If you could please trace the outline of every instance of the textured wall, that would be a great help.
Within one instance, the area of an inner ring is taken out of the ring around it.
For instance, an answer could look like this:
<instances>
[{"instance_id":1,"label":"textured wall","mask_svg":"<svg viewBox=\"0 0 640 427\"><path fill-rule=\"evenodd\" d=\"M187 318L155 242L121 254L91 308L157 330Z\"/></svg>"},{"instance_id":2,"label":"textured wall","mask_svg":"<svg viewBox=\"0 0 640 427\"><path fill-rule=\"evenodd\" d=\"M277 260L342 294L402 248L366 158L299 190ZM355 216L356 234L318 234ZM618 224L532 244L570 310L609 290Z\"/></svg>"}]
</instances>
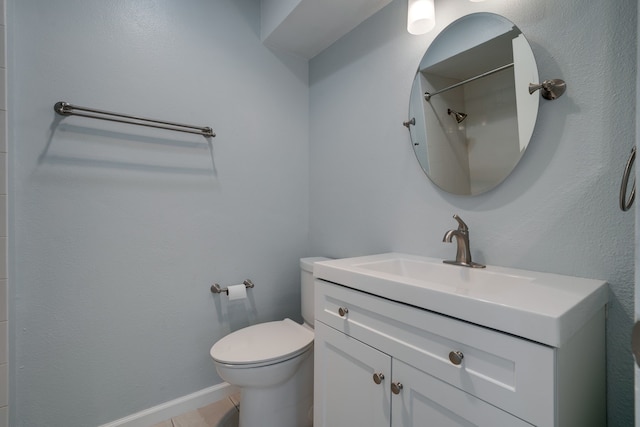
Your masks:
<instances>
[{"instance_id":1,"label":"textured wall","mask_svg":"<svg viewBox=\"0 0 640 427\"><path fill-rule=\"evenodd\" d=\"M6 64L6 50L5 46L6 32L6 23L5 4L4 0L0 0L0 427L8 427L8 336L9 328L8 324L7 287L7 237L8 233L7 220L7 133Z\"/></svg>"},{"instance_id":2,"label":"textured wall","mask_svg":"<svg viewBox=\"0 0 640 427\"><path fill-rule=\"evenodd\" d=\"M311 240L314 254L338 257L397 251L447 258L454 256L455 247L441 242L444 232L456 225L451 216L456 212L470 225L472 256L483 263L609 280L611 290L607 331L609 426L633 425L633 361L629 348L629 334L633 316L634 214L619 211L617 201L622 168L634 141L637 2L630 0L611 2L587 2L575 0L506 1L488 0L479 4L461 0L437 1L437 28L426 36L410 36L405 30L406 0L395 1L310 62ZM542 78L562 78L568 82L568 94L553 103L542 100L532 142L519 165L503 184L489 193L474 197L459 197L443 193L427 180L415 159L403 121L407 119L409 95L414 73L424 52L439 30L460 16L477 11L498 12L518 25L531 43Z\"/></svg>"},{"instance_id":3,"label":"textured wall","mask_svg":"<svg viewBox=\"0 0 640 427\"><path fill-rule=\"evenodd\" d=\"M259 42L259 2L251 0L128 1L76 0L9 0L9 32L11 193L13 198L11 222L12 380L11 425L83 427L105 423L221 382L208 353L212 344L226 333L253 322L299 316L299 257L307 255L308 205L308 62L276 55ZM209 147L203 137L109 123L75 117L59 119L51 107L60 100L96 108L213 127L218 134ZM209 294L210 283L233 284L247 278L256 282L250 300L230 305L225 297Z\"/></svg>"}]
</instances>

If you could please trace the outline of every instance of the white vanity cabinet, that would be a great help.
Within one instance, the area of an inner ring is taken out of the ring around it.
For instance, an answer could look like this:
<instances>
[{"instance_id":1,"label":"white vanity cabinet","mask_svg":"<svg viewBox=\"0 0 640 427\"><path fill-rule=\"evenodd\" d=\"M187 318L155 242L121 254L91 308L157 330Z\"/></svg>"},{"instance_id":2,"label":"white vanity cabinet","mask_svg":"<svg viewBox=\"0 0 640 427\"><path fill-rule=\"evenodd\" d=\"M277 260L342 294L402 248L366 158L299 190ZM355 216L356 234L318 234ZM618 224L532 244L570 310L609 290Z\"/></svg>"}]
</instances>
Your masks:
<instances>
[{"instance_id":1,"label":"white vanity cabinet","mask_svg":"<svg viewBox=\"0 0 640 427\"><path fill-rule=\"evenodd\" d=\"M543 344L410 305L394 301L316 278L315 301L315 363L314 426L319 427L350 427L391 426L396 427L499 426L582 427L606 425L604 361L604 306L565 343L559 348Z\"/></svg>"}]
</instances>

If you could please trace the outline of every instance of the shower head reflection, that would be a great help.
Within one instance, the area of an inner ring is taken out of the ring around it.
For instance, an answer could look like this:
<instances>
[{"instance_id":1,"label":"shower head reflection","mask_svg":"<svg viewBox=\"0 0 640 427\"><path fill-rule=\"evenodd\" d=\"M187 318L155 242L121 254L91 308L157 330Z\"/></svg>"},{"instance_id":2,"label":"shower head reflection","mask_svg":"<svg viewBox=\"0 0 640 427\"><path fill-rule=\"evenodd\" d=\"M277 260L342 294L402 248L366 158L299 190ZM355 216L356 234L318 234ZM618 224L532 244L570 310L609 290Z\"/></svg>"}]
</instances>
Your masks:
<instances>
[{"instance_id":1,"label":"shower head reflection","mask_svg":"<svg viewBox=\"0 0 640 427\"><path fill-rule=\"evenodd\" d=\"M452 115L455 119L457 123L460 123L466 119L467 115L467 114L461 112L457 112L451 109L448 109L447 112L448 115Z\"/></svg>"}]
</instances>

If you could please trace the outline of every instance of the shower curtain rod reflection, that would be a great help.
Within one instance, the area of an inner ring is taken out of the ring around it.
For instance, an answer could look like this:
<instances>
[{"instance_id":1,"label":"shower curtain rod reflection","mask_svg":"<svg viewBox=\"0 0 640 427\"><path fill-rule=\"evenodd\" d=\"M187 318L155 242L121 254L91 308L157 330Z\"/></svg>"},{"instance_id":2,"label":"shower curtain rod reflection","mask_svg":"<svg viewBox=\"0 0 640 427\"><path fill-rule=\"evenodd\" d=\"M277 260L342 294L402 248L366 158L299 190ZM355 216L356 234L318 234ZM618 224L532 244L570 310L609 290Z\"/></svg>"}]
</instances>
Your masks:
<instances>
[{"instance_id":1,"label":"shower curtain rod reflection","mask_svg":"<svg viewBox=\"0 0 640 427\"><path fill-rule=\"evenodd\" d=\"M430 101L431 97L436 95L450 90L478 79L483 78L501 71L514 66L514 63L510 63L470 78L452 85L445 88L432 93L425 92L424 96L426 101Z\"/></svg>"},{"instance_id":2,"label":"shower curtain rod reflection","mask_svg":"<svg viewBox=\"0 0 640 427\"><path fill-rule=\"evenodd\" d=\"M122 123L163 129L202 135L206 137L214 137L216 136L211 127L203 127L145 118L106 111L90 108L74 105L67 102L59 101L54 106L54 110L59 114L65 116L75 115L82 117L104 120ZM96 114L87 114L75 111L82 111Z\"/></svg>"}]
</instances>

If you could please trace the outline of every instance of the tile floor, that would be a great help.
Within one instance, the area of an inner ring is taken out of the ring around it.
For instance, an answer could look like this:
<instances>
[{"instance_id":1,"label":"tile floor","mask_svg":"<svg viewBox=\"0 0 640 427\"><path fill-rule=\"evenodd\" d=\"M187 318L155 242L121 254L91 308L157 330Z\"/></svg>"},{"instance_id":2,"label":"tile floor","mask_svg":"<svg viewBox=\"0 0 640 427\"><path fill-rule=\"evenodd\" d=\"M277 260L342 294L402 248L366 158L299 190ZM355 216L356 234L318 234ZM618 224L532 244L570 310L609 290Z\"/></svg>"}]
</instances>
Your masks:
<instances>
[{"instance_id":1,"label":"tile floor","mask_svg":"<svg viewBox=\"0 0 640 427\"><path fill-rule=\"evenodd\" d=\"M150 427L238 427L239 415L240 396L239 393L204 407L181 415L154 425Z\"/></svg>"}]
</instances>

